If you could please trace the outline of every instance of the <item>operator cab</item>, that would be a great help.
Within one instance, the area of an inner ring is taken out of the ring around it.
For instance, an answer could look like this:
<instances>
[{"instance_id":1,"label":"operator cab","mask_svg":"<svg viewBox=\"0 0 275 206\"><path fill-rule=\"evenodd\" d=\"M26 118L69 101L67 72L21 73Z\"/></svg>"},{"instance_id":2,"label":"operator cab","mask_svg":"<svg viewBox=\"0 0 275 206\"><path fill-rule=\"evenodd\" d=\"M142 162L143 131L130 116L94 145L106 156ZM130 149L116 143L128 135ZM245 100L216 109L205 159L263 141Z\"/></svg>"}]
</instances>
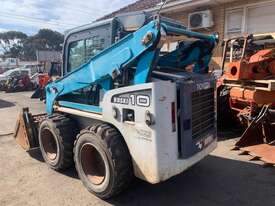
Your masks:
<instances>
[{"instance_id":1,"label":"operator cab","mask_svg":"<svg viewBox=\"0 0 275 206\"><path fill-rule=\"evenodd\" d=\"M137 30L144 25L149 22L149 14L142 12L135 12L133 13L125 14L109 19L93 23L79 27L73 29L67 32L65 36L65 41L63 49L63 73L64 75L78 68L82 65L88 62L91 58L110 46L127 35Z\"/></svg>"}]
</instances>

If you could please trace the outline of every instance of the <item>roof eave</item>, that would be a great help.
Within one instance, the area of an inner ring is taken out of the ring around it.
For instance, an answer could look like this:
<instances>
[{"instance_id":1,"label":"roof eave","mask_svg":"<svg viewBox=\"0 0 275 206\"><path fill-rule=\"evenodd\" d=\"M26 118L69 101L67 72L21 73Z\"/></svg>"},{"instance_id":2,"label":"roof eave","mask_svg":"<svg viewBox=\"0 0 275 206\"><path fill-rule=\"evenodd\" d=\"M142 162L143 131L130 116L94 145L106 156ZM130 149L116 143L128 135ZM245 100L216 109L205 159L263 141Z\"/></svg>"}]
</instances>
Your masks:
<instances>
[{"instance_id":1,"label":"roof eave","mask_svg":"<svg viewBox=\"0 0 275 206\"><path fill-rule=\"evenodd\" d=\"M178 1L172 2L167 4L162 8L161 13L164 13L172 11L182 11L191 9L195 7L202 6L217 4L219 4L218 1L208 0L203 0L195 1L195 2L191 0L180 0ZM151 8L144 11L152 12L155 12L159 10L160 6L158 6ZM235 0L231 0L233 1Z\"/></svg>"}]
</instances>

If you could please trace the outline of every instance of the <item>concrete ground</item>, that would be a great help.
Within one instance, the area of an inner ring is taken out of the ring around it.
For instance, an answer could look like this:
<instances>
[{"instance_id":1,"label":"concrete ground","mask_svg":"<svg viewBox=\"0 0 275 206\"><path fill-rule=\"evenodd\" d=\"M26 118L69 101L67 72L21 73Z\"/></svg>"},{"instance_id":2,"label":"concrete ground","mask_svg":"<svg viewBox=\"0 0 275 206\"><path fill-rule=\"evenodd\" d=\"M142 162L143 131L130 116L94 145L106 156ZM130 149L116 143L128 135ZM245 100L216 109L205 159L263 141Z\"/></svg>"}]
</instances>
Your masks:
<instances>
[{"instance_id":1,"label":"concrete ground","mask_svg":"<svg viewBox=\"0 0 275 206\"><path fill-rule=\"evenodd\" d=\"M44 105L39 100L29 100L30 92L22 93L8 94L0 93L0 206L12 205L16 205L20 206L25 205L42 205L50 206L61 205L65 206L70 205L77 206L88 205L155 205L213 206L238 206L275 205L275 172L274 168L263 168L260 162L249 162L249 156L239 156L237 151L230 151L235 139L219 141L219 146L213 153L193 167L185 172L163 183L155 185L151 185L140 180L135 180L130 188L117 197L107 201L103 201L86 191L73 168L63 173L59 173L49 169L44 163L38 150L31 155L23 151L15 142L11 135L5 135L12 132L14 127L16 118L20 108L26 106L30 107L33 113L44 112Z\"/></svg>"}]
</instances>

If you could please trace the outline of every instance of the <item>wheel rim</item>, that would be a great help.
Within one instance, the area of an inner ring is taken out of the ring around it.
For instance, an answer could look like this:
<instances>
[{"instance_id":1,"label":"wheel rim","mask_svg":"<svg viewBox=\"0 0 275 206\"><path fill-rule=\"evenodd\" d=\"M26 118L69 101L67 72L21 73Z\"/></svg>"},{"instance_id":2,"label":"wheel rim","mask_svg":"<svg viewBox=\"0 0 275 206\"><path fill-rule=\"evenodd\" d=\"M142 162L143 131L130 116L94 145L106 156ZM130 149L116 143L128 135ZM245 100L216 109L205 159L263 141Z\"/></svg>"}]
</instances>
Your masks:
<instances>
[{"instance_id":1,"label":"wheel rim","mask_svg":"<svg viewBox=\"0 0 275 206\"><path fill-rule=\"evenodd\" d=\"M87 178L91 183L95 185L99 185L103 183L105 179L106 175L106 169L104 160L100 153L96 147L89 143L82 145L82 147L80 153L81 165L84 173Z\"/></svg>"},{"instance_id":2,"label":"wheel rim","mask_svg":"<svg viewBox=\"0 0 275 206\"><path fill-rule=\"evenodd\" d=\"M48 129L44 129L42 132L41 136L41 140L43 148L48 159L53 160L55 160L57 158L58 150L58 145L55 137L52 132Z\"/></svg>"}]
</instances>

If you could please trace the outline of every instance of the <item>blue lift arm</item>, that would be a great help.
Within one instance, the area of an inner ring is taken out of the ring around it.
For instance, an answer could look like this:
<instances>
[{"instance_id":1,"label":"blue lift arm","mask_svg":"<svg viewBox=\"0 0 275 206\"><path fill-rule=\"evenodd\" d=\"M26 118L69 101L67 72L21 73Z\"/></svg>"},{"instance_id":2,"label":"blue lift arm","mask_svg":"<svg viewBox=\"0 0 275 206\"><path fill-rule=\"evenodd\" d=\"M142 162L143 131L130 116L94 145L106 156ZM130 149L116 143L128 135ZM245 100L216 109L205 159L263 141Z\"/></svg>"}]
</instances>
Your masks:
<instances>
[{"instance_id":1,"label":"blue lift arm","mask_svg":"<svg viewBox=\"0 0 275 206\"><path fill-rule=\"evenodd\" d=\"M67 74L60 79L50 84L46 88L46 110L48 114L52 114L54 103L57 97L67 94L80 89L85 88L94 83L98 83L106 90L110 90L110 81L115 72L120 72L121 68L125 67L142 55L141 60L144 62L144 60L148 63L147 67L152 63L154 56L155 49L147 51L152 47L158 43L160 33L159 35L158 21L154 20L135 32L127 36L121 40L90 59L89 62L83 65L77 69ZM142 83L150 68L146 68L146 65L141 64L137 73L140 78L135 80L137 82Z\"/></svg>"},{"instance_id":2,"label":"blue lift arm","mask_svg":"<svg viewBox=\"0 0 275 206\"><path fill-rule=\"evenodd\" d=\"M155 19L138 30L122 39L89 60L90 61L77 69L67 74L61 78L50 84L46 87L46 110L49 115L52 114L54 103L58 97L87 87L95 83L100 84L103 89L107 91L111 89L111 82L112 76L114 76L133 62L138 60L137 67L134 79L134 84L138 84L145 83L152 68L155 63L161 48L157 48L161 35L162 28L167 34L182 35L199 39L203 39L213 43L218 39L213 35L207 35L190 31L167 24L159 19ZM79 105L75 105L76 109Z\"/></svg>"}]
</instances>

